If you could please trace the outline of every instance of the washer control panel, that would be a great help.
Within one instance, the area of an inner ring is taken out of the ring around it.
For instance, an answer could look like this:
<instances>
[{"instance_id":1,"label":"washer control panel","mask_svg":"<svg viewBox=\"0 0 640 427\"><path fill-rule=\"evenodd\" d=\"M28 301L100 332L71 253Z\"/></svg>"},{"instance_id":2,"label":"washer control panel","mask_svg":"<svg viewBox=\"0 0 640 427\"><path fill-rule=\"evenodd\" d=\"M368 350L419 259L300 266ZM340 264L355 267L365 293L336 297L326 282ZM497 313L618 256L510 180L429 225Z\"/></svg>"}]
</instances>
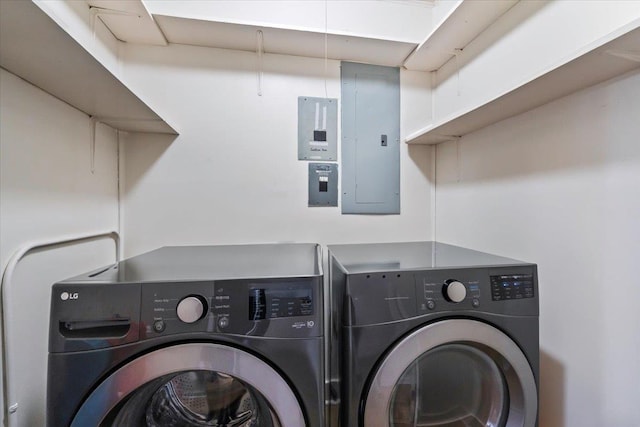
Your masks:
<instances>
[{"instance_id":1,"label":"washer control panel","mask_svg":"<svg viewBox=\"0 0 640 427\"><path fill-rule=\"evenodd\" d=\"M307 287L278 289L263 288L254 288L249 291L249 320L259 320L289 317L308 316L313 315L313 298L311 288Z\"/></svg>"},{"instance_id":2,"label":"washer control panel","mask_svg":"<svg viewBox=\"0 0 640 427\"><path fill-rule=\"evenodd\" d=\"M256 336L279 337L306 337L322 335L322 283L319 277L281 279L235 280L203 282L167 283L142 283L142 291L140 332L142 338L189 332L224 333Z\"/></svg>"}]
</instances>

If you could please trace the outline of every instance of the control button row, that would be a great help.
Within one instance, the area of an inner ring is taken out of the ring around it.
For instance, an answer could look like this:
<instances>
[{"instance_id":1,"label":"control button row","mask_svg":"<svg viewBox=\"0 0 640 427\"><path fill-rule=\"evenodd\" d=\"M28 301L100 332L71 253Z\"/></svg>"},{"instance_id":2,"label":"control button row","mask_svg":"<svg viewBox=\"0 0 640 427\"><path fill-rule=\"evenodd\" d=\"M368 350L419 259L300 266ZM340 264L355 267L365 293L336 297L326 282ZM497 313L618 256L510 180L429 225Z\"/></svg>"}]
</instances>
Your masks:
<instances>
[{"instance_id":1,"label":"control button row","mask_svg":"<svg viewBox=\"0 0 640 427\"><path fill-rule=\"evenodd\" d=\"M436 307L436 302L433 300L427 300L426 303L426 308L430 310L434 310ZM472 301L472 307L477 308L480 306L480 302L479 298L473 298Z\"/></svg>"}]
</instances>

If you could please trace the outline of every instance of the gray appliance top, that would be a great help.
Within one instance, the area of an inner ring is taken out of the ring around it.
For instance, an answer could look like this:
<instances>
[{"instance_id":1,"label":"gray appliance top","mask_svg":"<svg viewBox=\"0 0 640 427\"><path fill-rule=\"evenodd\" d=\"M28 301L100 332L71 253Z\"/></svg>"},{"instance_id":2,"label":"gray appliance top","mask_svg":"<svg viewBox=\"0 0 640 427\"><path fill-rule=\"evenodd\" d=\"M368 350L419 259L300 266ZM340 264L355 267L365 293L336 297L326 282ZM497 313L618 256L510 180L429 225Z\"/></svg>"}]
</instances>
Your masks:
<instances>
[{"instance_id":1,"label":"gray appliance top","mask_svg":"<svg viewBox=\"0 0 640 427\"><path fill-rule=\"evenodd\" d=\"M211 280L304 277L322 276L320 249L318 244L288 243L283 244L230 245L210 246L168 246L121 261L114 265L96 270L64 281L66 282L131 283Z\"/></svg>"},{"instance_id":2,"label":"gray appliance top","mask_svg":"<svg viewBox=\"0 0 640 427\"><path fill-rule=\"evenodd\" d=\"M382 271L397 271L437 269L463 267L484 267L518 265L530 265L530 263L433 241L420 242L330 245L328 249L333 256L347 274L352 274Z\"/></svg>"}]
</instances>

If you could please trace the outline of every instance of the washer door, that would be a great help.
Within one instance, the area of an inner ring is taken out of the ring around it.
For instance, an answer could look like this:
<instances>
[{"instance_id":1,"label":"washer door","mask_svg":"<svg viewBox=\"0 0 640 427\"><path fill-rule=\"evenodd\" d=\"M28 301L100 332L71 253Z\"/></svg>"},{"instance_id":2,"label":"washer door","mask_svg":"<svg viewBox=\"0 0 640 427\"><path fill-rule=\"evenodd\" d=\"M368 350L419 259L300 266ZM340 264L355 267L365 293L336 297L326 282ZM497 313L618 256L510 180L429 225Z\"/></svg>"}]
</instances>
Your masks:
<instances>
[{"instance_id":1,"label":"washer door","mask_svg":"<svg viewBox=\"0 0 640 427\"><path fill-rule=\"evenodd\" d=\"M430 324L410 334L395 346L386 356L375 373L364 401L364 425L368 427L473 427L535 427L537 415L537 389L533 373L526 358L518 346L506 335L497 329L484 323L471 320L453 319Z\"/></svg>"},{"instance_id":2,"label":"washer door","mask_svg":"<svg viewBox=\"0 0 640 427\"><path fill-rule=\"evenodd\" d=\"M238 349L222 345L221 344L186 344L160 349L137 358L113 373L92 392L82 405L72 423L72 427L81 426L116 426L161 427L167 426L300 427L306 426L299 402L287 382L269 365L255 356Z\"/></svg>"}]
</instances>

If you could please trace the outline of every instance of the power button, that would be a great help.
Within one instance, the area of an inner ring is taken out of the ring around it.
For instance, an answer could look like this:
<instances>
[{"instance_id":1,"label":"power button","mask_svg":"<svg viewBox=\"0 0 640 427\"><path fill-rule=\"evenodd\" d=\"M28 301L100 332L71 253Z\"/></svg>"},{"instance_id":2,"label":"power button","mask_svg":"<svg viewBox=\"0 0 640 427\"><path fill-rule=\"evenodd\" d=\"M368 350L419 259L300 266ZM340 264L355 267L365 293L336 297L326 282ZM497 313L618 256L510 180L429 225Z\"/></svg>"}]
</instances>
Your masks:
<instances>
[{"instance_id":1,"label":"power button","mask_svg":"<svg viewBox=\"0 0 640 427\"><path fill-rule=\"evenodd\" d=\"M155 332L160 333L164 331L166 327L166 326L165 322L161 320L158 320L153 323L153 328Z\"/></svg>"}]
</instances>

